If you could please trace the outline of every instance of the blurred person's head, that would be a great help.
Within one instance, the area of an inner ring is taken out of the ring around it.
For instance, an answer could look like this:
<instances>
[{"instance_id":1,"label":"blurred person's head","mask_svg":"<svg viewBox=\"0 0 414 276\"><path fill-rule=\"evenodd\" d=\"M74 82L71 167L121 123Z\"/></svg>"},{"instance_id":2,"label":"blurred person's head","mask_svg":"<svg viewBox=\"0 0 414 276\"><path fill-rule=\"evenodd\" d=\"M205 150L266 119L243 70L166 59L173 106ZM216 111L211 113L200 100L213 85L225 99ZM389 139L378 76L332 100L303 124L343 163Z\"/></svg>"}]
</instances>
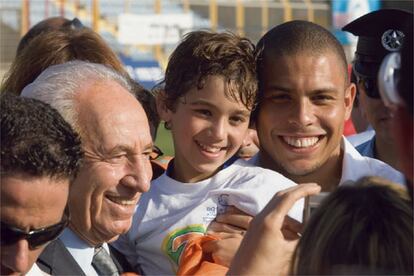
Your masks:
<instances>
[{"instance_id":1,"label":"blurred person's head","mask_svg":"<svg viewBox=\"0 0 414 276\"><path fill-rule=\"evenodd\" d=\"M159 124L160 124L160 119L157 111L156 104L155 96L149 91L136 82L132 80L130 81L132 88L132 92L135 97L141 104L145 111L149 121L150 130L153 141L155 141Z\"/></svg>"},{"instance_id":2,"label":"blurred person's head","mask_svg":"<svg viewBox=\"0 0 414 276\"><path fill-rule=\"evenodd\" d=\"M46 19L39 22L30 28L27 33L23 36L19 42L16 53L16 56L20 55L23 49L31 42L33 38L43 33L63 29L80 29L84 28L84 27L80 20L74 17L72 20L62 17L51 17Z\"/></svg>"},{"instance_id":3,"label":"blurred person's head","mask_svg":"<svg viewBox=\"0 0 414 276\"><path fill-rule=\"evenodd\" d=\"M259 84L259 94L256 109L253 116L260 143L259 161L261 166L275 170L297 182L317 182L323 186L322 179L340 179L342 164L342 153L340 144L345 122L350 116L355 95L355 85L349 83L347 64L345 54L341 45L338 41L329 31L318 25L307 21L291 21L274 27L261 38L257 45L257 72Z\"/></svg>"},{"instance_id":4,"label":"blurred person's head","mask_svg":"<svg viewBox=\"0 0 414 276\"><path fill-rule=\"evenodd\" d=\"M153 145L148 120L142 105L137 101L131 91L131 86L125 78L115 71L103 65L77 61L74 61L49 67L32 83L23 90L22 96L35 98L50 104L80 133L85 159L77 177L72 184L68 205L71 213L71 222L69 227L81 238L93 246L117 239L119 235L125 233L130 227L135 207L142 193L148 190L152 174L150 160Z\"/></svg>"},{"instance_id":5,"label":"blurred person's head","mask_svg":"<svg viewBox=\"0 0 414 276\"><path fill-rule=\"evenodd\" d=\"M245 137L243 140L242 144L237 153L238 158L239 157L247 160L251 158L257 153L259 152L259 141L257 136L257 132L255 129L249 128Z\"/></svg>"},{"instance_id":6,"label":"blurred person's head","mask_svg":"<svg viewBox=\"0 0 414 276\"><path fill-rule=\"evenodd\" d=\"M248 129L250 112L253 108L257 89L257 83L255 75L254 47L249 40L230 33L216 33L204 31L197 31L187 34L171 55L166 71L162 89L158 96L158 109L162 120L166 122L165 126L172 131L175 155L173 176L178 180L184 182L195 182L212 176L240 147Z\"/></svg>"},{"instance_id":7,"label":"blurred person's head","mask_svg":"<svg viewBox=\"0 0 414 276\"><path fill-rule=\"evenodd\" d=\"M48 105L37 100L18 97L11 95L2 95L0 99L1 113L0 119L1 129L1 152L0 165L1 187L0 215L1 223L1 241L0 246L1 260L0 275L14 274L24 274L28 272L48 242L57 238L68 222L68 214L64 211L68 199L70 182L74 179L79 168L82 157L80 141L77 135L58 113Z\"/></svg>"},{"instance_id":8,"label":"blurred person's head","mask_svg":"<svg viewBox=\"0 0 414 276\"><path fill-rule=\"evenodd\" d=\"M9 92L19 95L24 87L35 80L40 73L51 65L61 64L73 60L82 60L90 62L103 64L110 67L126 76L127 74L117 56L102 38L100 35L88 28L76 29L65 28L61 30L53 30L42 33L32 38L30 42L20 53L13 62L9 70L4 77L1 88L1 92Z\"/></svg>"},{"instance_id":9,"label":"blurred person's head","mask_svg":"<svg viewBox=\"0 0 414 276\"><path fill-rule=\"evenodd\" d=\"M357 85L356 88L356 94L355 98L351 115L351 118L357 134L358 133L368 130L369 123L367 120L359 100L359 93ZM351 69L350 77L350 81L356 85L357 83L357 79L354 72Z\"/></svg>"},{"instance_id":10,"label":"blurred person's head","mask_svg":"<svg viewBox=\"0 0 414 276\"><path fill-rule=\"evenodd\" d=\"M413 275L413 208L407 192L404 187L381 178L373 177L364 177L352 185L343 185L329 195L313 213L303 232L295 252L293 262L293 273L299 275L354 275L358 274L371 275Z\"/></svg>"},{"instance_id":11,"label":"blurred person's head","mask_svg":"<svg viewBox=\"0 0 414 276\"><path fill-rule=\"evenodd\" d=\"M144 109L149 121L149 125L152 139L154 142L156 139L158 127L160 123L160 118L157 111L156 105L156 101L154 95L148 90L144 88L136 82L132 80L131 83L132 87L132 91L135 97L141 104ZM155 160L159 157L163 155L163 153L158 147L154 145L152 156L151 164L153 172L153 180L163 174L166 168L166 164L163 166L161 162L163 160Z\"/></svg>"}]
</instances>

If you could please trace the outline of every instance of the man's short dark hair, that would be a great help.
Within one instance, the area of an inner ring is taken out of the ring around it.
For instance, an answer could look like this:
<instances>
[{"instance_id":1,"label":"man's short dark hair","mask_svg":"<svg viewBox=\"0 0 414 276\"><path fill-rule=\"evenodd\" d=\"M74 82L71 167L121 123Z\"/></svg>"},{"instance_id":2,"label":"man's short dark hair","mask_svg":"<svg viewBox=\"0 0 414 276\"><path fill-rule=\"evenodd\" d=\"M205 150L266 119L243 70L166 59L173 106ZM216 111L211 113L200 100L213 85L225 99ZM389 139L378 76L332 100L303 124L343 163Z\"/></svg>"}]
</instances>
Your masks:
<instances>
[{"instance_id":1,"label":"man's short dark hair","mask_svg":"<svg viewBox=\"0 0 414 276\"><path fill-rule=\"evenodd\" d=\"M332 33L323 27L312 22L299 20L294 20L276 26L267 32L258 42L256 48L256 62L258 85L257 107L254 111L253 118L257 115L258 109L260 108L258 104L263 97L263 79L264 61L270 57L275 58L284 55L291 56L299 53L303 53L317 56L328 52L333 53L338 57L339 65L343 68L345 81L348 82L348 67L346 57L342 46Z\"/></svg>"},{"instance_id":2,"label":"man's short dark hair","mask_svg":"<svg viewBox=\"0 0 414 276\"><path fill-rule=\"evenodd\" d=\"M1 130L1 149L0 170L2 175L8 175L18 173L24 173L37 177L41 177L45 176L60 179L73 179L77 172L83 155L80 146L80 140L78 136L56 110L46 104L34 99L24 98L6 94L0 96L1 114L0 118Z\"/></svg>"}]
</instances>

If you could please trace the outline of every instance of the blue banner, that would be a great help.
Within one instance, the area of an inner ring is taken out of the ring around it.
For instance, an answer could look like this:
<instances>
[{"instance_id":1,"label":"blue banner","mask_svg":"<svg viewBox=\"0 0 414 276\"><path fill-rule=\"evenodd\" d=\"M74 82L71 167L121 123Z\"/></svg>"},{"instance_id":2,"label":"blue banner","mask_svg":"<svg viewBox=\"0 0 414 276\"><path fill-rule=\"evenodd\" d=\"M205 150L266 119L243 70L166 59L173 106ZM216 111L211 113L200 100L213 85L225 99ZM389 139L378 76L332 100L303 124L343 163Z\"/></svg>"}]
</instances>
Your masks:
<instances>
[{"instance_id":1,"label":"blue banner","mask_svg":"<svg viewBox=\"0 0 414 276\"><path fill-rule=\"evenodd\" d=\"M120 56L120 58L131 78L136 81L147 89L151 89L158 83L162 80L164 76L162 68L160 66L158 61L154 60L135 60L131 58L123 56Z\"/></svg>"},{"instance_id":2,"label":"blue banner","mask_svg":"<svg viewBox=\"0 0 414 276\"><path fill-rule=\"evenodd\" d=\"M346 32L341 31L342 27L359 17L372 11L380 9L381 5L380 0L335 0L332 2L333 30L334 34L340 42L344 45L348 45L356 43L356 39L353 35Z\"/></svg>"}]
</instances>

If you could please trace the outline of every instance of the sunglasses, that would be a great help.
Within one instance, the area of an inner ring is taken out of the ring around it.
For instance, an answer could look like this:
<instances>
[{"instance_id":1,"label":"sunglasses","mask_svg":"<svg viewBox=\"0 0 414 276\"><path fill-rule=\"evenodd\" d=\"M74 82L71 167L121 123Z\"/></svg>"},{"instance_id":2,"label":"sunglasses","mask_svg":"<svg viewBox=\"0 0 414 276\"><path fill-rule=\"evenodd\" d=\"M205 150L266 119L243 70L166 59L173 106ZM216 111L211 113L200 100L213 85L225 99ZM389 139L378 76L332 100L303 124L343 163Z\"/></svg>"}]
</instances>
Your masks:
<instances>
[{"instance_id":1,"label":"sunglasses","mask_svg":"<svg viewBox=\"0 0 414 276\"><path fill-rule=\"evenodd\" d=\"M56 239L61 233L68 224L69 222L69 213L66 209L61 221L61 222L44 228L34 229L27 232L16 227L7 224L1 221L1 245L4 246L12 245L22 239L27 239L30 249L35 249L52 241Z\"/></svg>"},{"instance_id":2,"label":"sunglasses","mask_svg":"<svg viewBox=\"0 0 414 276\"><path fill-rule=\"evenodd\" d=\"M85 28L85 27L79 19L75 17L76 18L72 18L74 19L70 21L63 24L63 27L69 27L71 29L75 30L79 30Z\"/></svg>"},{"instance_id":3,"label":"sunglasses","mask_svg":"<svg viewBox=\"0 0 414 276\"><path fill-rule=\"evenodd\" d=\"M158 158L163 155L163 152L158 147L154 145L152 151L150 155L150 160L154 160Z\"/></svg>"},{"instance_id":4,"label":"sunglasses","mask_svg":"<svg viewBox=\"0 0 414 276\"><path fill-rule=\"evenodd\" d=\"M364 91L364 92L368 97L376 99L381 99L381 94L380 96L379 90L377 84L377 79L375 78L368 77L357 75L357 81L359 89Z\"/></svg>"}]
</instances>

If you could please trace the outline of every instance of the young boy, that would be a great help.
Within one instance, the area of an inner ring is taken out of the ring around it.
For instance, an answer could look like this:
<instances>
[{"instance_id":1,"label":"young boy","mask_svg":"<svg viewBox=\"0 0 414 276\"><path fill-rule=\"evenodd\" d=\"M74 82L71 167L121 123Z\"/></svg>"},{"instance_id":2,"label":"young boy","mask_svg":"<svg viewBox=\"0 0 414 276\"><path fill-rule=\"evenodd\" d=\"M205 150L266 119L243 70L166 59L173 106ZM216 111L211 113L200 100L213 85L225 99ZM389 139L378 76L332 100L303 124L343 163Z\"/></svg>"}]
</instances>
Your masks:
<instances>
[{"instance_id":1,"label":"young boy","mask_svg":"<svg viewBox=\"0 0 414 276\"><path fill-rule=\"evenodd\" d=\"M172 54L166 72L163 90L158 96L157 107L166 128L171 130L175 149L175 156L164 174L152 182L150 191L142 195L130 231L114 244L136 268L140 266L145 274L157 275L174 274L180 269L183 254L188 244L199 237L203 237L210 222L230 204L254 216L261 210L277 191L294 186L294 182L273 171L251 166L243 160L239 160L224 169L222 165L238 151L248 130L250 115L256 95L257 83L255 70L254 47L250 41L230 33L214 33L198 31L188 34ZM297 220L301 220L303 202L299 202L289 214Z\"/></svg>"}]
</instances>

